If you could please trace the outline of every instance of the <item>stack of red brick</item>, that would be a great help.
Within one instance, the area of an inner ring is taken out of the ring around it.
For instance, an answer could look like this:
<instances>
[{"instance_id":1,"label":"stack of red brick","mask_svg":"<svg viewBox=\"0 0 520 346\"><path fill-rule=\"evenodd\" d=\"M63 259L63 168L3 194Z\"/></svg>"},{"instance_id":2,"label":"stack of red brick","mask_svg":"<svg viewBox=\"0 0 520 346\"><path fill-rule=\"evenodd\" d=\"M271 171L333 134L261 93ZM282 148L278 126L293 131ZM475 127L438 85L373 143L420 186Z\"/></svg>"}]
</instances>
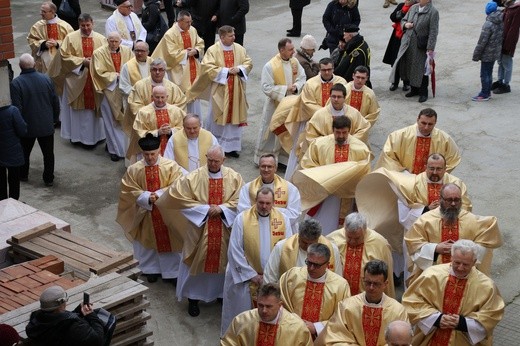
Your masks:
<instances>
[{"instance_id":1,"label":"stack of red brick","mask_svg":"<svg viewBox=\"0 0 520 346\"><path fill-rule=\"evenodd\" d=\"M56 257L51 255L17 265L14 265L0 270L0 314L7 312L32 303L39 300L41 293L47 288L54 285L58 285L62 287L66 290L84 283L84 281L78 278L72 279L59 276L64 270L64 262Z\"/></svg>"},{"instance_id":2,"label":"stack of red brick","mask_svg":"<svg viewBox=\"0 0 520 346\"><path fill-rule=\"evenodd\" d=\"M0 61L10 59L15 57L14 51L13 34L12 20L11 16L10 1L8 0L0 0Z\"/></svg>"}]
</instances>

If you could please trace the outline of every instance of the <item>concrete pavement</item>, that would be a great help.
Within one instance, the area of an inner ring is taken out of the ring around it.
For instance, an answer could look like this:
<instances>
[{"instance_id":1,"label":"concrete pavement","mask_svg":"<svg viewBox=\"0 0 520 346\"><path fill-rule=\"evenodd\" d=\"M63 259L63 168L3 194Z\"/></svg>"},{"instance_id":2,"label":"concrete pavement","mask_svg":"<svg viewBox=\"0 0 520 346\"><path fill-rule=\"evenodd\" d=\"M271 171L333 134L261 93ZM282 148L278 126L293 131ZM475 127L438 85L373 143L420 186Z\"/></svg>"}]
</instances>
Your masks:
<instances>
[{"instance_id":1,"label":"concrete pavement","mask_svg":"<svg viewBox=\"0 0 520 346\"><path fill-rule=\"evenodd\" d=\"M420 105L415 99L406 99L401 91L390 92L388 80L390 68L381 62L391 31L389 16L393 8L383 9L381 0L360 0L361 30L372 50L371 79L382 108L380 119L371 131L370 143L376 158L389 132L413 123L420 109L427 107L433 107L439 114L438 126L451 134L463 152L461 165L453 173L464 180L471 196L476 215L497 215L504 239L504 246L495 252L492 275L508 305L505 317L495 331L495 345L519 345L520 329L517 322L520 318L519 282L520 270L520 241L515 232L520 220L516 207L519 201L517 191L520 186L517 173L520 165L516 152L519 142L520 123L516 120L520 90L520 67L514 67L511 94L496 95L488 102L477 103L470 100L480 89L479 70L481 64L470 61L484 18L484 0L460 3L458 7L444 0L433 0L440 13L440 30L437 46L437 96ZM22 183L21 200L69 222L73 232L92 240L109 244L119 250L132 250L115 219L120 179L125 170L123 163L112 163L101 146L91 151L73 147L56 133L56 179L54 188L45 188L41 179L42 162L38 147L33 150L29 183ZM245 181L250 181L257 173L251 160L265 96L260 91L260 76L262 67L276 52L276 44L290 25L291 17L287 2L251 0L245 46L253 59L254 67L248 83L249 125L244 131L243 150L240 159L228 159L225 163L242 173ZM178 303L172 286L160 282L148 285L152 319L149 323L157 345L217 345L220 326L220 304L201 304L202 315L194 319L186 314L187 302ZM17 56L29 51L25 37L30 26L39 19L40 0L11 0ZM303 34L313 34L320 43L325 33L320 19L328 0L312 1L303 14ZM95 30L104 33L104 22L111 12L101 9L97 0L81 1L83 10L92 14L95 20ZM323 50L316 54L316 60L327 55Z\"/></svg>"}]
</instances>

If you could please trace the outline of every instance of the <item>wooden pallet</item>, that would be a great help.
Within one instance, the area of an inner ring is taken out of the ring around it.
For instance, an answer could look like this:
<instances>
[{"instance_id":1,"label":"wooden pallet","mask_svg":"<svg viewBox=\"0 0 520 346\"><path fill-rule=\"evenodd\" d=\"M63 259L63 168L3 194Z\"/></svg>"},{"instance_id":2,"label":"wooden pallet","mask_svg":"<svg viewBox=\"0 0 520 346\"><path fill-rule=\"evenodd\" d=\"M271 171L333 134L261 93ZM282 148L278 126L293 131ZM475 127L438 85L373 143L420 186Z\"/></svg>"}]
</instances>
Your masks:
<instances>
[{"instance_id":1,"label":"wooden pallet","mask_svg":"<svg viewBox=\"0 0 520 346\"><path fill-rule=\"evenodd\" d=\"M115 273L110 273L100 277L94 278L79 286L66 290L69 297L66 310L72 310L83 301L83 292L88 292L95 308L103 308L116 315L117 323L111 345L123 346L154 345L151 339L152 333L145 325L151 316L145 310L150 304L145 295L148 288L133 280ZM0 322L12 325L22 338L26 339L25 328L28 322L31 312L39 309L39 302L34 303L0 315Z\"/></svg>"},{"instance_id":2,"label":"wooden pallet","mask_svg":"<svg viewBox=\"0 0 520 346\"><path fill-rule=\"evenodd\" d=\"M55 225L51 223L44 224L13 236L6 242L12 246L12 251L14 256L20 258L33 259L42 257L48 255L53 255L64 261L66 269L73 271L79 277L86 280L90 277L92 272L97 275L101 275L112 272L122 273L127 272L128 276L136 277L136 271L131 269L135 268L138 263L130 252L119 252L102 245L69 233L61 229L56 229Z\"/></svg>"}]
</instances>

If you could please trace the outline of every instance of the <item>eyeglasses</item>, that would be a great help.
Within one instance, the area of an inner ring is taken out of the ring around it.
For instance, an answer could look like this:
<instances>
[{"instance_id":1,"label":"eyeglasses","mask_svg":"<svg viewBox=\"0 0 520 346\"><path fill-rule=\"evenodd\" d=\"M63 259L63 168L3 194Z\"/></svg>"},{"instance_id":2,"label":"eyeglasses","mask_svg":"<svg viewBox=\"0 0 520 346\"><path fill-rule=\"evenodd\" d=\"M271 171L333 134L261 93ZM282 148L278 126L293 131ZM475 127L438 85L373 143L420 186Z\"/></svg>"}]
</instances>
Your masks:
<instances>
[{"instance_id":1,"label":"eyeglasses","mask_svg":"<svg viewBox=\"0 0 520 346\"><path fill-rule=\"evenodd\" d=\"M328 264L328 261L321 264L312 262L307 259L305 260L305 264L309 267L319 268L326 264Z\"/></svg>"},{"instance_id":2,"label":"eyeglasses","mask_svg":"<svg viewBox=\"0 0 520 346\"><path fill-rule=\"evenodd\" d=\"M154 72L163 72L166 70L164 69L158 68L160 69L156 68L152 68L151 71Z\"/></svg>"},{"instance_id":3,"label":"eyeglasses","mask_svg":"<svg viewBox=\"0 0 520 346\"><path fill-rule=\"evenodd\" d=\"M461 202L461 198L443 198L441 195L441 199L446 202L451 204L452 203L459 203Z\"/></svg>"},{"instance_id":4,"label":"eyeglasses","mask_svg":"<svg viewBox=\"0 0 520 346\"><path fill-rule=\"evenodd\" d=\"M381 282L376 282L365 280L363 280L364 286L367 287L371 287L378 288L382 286L384 284Z\"/></svg>"}]
</instances>

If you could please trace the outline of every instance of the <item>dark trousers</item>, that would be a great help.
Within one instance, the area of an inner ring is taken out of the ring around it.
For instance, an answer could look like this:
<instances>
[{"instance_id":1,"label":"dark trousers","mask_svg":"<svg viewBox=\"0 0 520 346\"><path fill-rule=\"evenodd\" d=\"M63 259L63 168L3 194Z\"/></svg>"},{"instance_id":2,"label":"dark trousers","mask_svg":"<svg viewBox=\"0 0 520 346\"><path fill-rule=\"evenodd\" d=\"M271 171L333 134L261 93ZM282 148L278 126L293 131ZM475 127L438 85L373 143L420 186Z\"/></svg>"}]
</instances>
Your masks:
<instances>
[{"instance_id":1,"label":"dark trousers","mask_svg":"<svg viewBox=\"0 0 520 346\"><path fill-rule=\"evenodd\" d=\"M53 149L54 137L54 133L53 135L35 138L36 137L21 137L21 142L24 154L25 162L21 169L20 176L23 178L27 178L29 174L30 159L30 155L35 142L37 139L43 156L44 165L43 176L44 182L48 183L53 182L54 178L54 156Z\"/></svg>"},{"instance_id":2,"label":"dark trousers","mask_svg":"<svg viewBox=\"0 0 520 346\"><path fill-rule=\"evenodd\" d=\"M422 78L421 85L419 88L419 96L428 96L428 91L429 77L427 76L423 76Z\"/></svg>"},{"instance_id":3,"label":"dark trousers","mask_svg":"<svg viewBox=\"0 0 520 346\"><path fill-rule=\"evenodd\" d=\"M490 62L483 62L482 60L481 65L480 76L482 88L480 94L479 92L479 96L488 97L491 95L492 75L493 73L494 61Z\"/></svg>"},{"instance_id":4,"label":"dark trousers","mask_svg":"<svg viewBox=\"0 0 520 346\"><path fill-rule=\"evenodd\" d=\"M239 44L243 46L244 34L236 34L235 32L235 40L234 42Z\"/></svg>"},{"instance_id":5,"label":"dark trousers","mask_svg":"<svg viewBox=\"0 0 520 346\"><path fill-rule=\"evenodd\" d=\"M20 193L20 167L0 167L0 200L11 198L18 200Z\"/></svg>"},{"instance_id":6,"label":"dark trousers","mask_svg":"<svg viewBox=\"0 0 520 346\"><path fill-rule=\"evenodd\" d=\"M176 19L176 12L174 8L174 1L176 0L163 0L165 11L167 15L168 23L168 27L170 27L175 23Z\"/></svg>"},{"instance_id":7,"label":"dark trousers","mask_svg":"<svg viewBox=\"0 0 520 346\"><path fill-rule=\"evenodd\" d=\"M302 24L302 18L303 8L301 8L295 9L291 8L291 11L293 19L293 23L292 32L296 34L301 34Z\"/></svg>"}]
</instances>

